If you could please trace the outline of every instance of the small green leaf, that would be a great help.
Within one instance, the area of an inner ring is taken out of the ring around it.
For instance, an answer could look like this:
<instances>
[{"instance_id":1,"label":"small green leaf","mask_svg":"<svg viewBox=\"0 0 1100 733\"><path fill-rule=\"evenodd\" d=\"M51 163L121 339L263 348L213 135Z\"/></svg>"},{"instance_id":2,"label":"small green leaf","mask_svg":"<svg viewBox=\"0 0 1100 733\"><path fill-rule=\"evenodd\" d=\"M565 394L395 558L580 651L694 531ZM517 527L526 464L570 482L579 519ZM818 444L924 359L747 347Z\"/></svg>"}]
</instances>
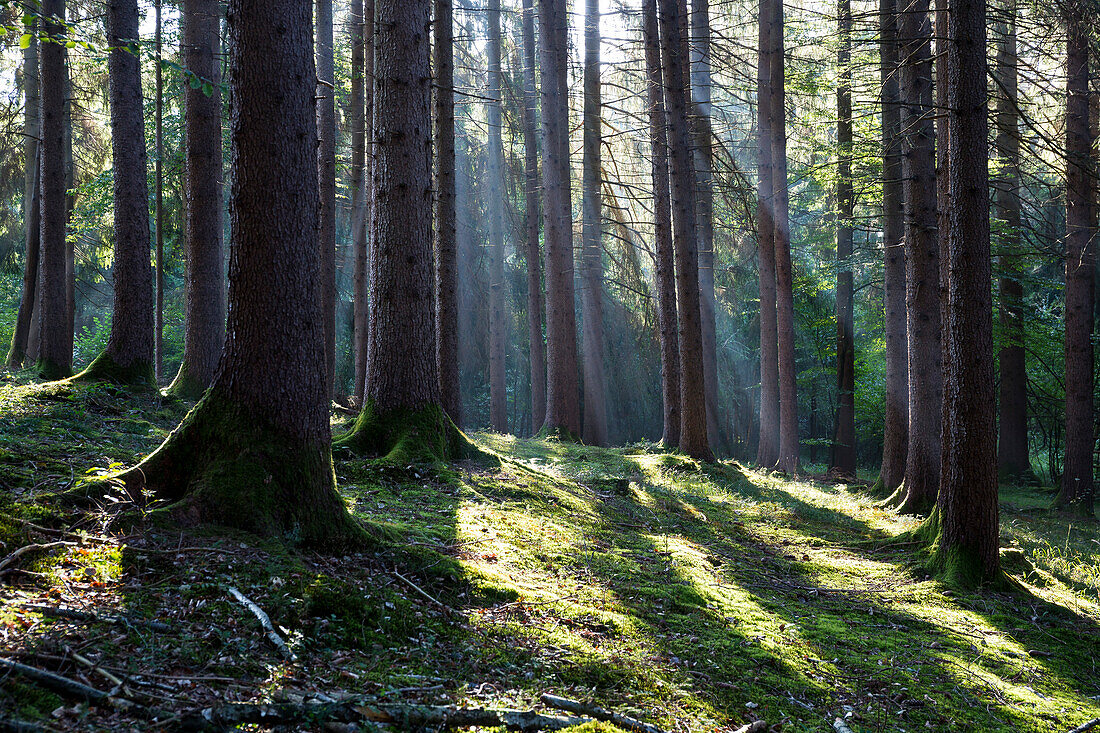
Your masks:
<instances>
[{"instance_id":1,"label":"small green leaf","mask_svg":"<svg viewBox=\"0 0 1100 733\"><path fill-rule=\"evenodd\" d=\"M201 79L197 76L192 75L189 79L189 84L191 88L197 90L202 87L202 83Z\"/></svg>"},{"instance_id":2,"label":"small green leaf","mask_svg":"<svg viewBox=\"0 0 1100 733\"><path fill-rule=\"evenodd\" d=\"M204 95L208 97L212 97L214 90L214 85L209 82L204 82L202 85L202 91Z\"/></svg>"},{"instance_id":3,"label":"small green leaf","mask_svg":"<svg viewBox=\"0 0 1100 733\"><path fill-rule=\"evenodd\" d=\"M75 48L77 44L76 43L75 41L70 40L66 42L65 46L67 49L71 49Z\"/></svg>"},{"instance_id":4,"label":"small green leaf","mask_svg":"<svg viewBox=\"0 0 1100 733\"><path fill-rule=\"evenodd\" d=\"M21 35L20 42L20 49L25 50L29 48L33 39L32 35L28 33Z\"/></svg>"}]
</instances>

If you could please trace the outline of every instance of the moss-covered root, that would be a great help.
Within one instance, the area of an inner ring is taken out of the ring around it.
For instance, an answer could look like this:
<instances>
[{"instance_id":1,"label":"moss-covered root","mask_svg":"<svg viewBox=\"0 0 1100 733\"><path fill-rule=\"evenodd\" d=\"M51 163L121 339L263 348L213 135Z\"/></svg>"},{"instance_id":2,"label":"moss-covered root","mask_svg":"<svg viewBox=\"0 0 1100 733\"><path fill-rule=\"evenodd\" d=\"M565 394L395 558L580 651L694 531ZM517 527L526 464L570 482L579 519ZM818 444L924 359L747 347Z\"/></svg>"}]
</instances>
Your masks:
<instances>
[{"instance_id":1,"label":"moss-covered root","mask_svg":"<svg viewBox=\"0 0 1100 733\"><path fill-rule=\"evenodd\" d=\"M868 491L869 496L876 498L887 499L894 493L886 487L884 479L881 472Z\"/></svg>"},{"instance_id":2,"label":"moss-covered root","mask_svg":"<svg viewBox=\"0 0 1100 733\"><path fill-rule=\"evenodd\" d=\"M71 380L81 382L108 382L140 389L154 389L156 384L154 363L139 359L126 366L121 365L107 352L103 352L83 371L73 376Z\"/></svg>"},{"instance_id":3,"label":"moss-covered root","mask_svg":"<svg viewBox=\"0 0 1100 733\"><path fill-rule=\"evenodd\" d=\"M71 368L46 359L40 359L35 366L35 370L43 381L54 381L66 379L71 376Z\"/></svg>"},{"instance_id":4,"label":"moss-covered root","mask_svg":"<svg viewBox=\"0 0 1100 733\"><path fill-rule=\"evenodd\" d=\"M992 574L984 567L985 563L977 555L959 547L948 547L941 540L942 527L938 507L934 507L928 517L914 529L897 536L894 542L900 545L916 544L927 553L923 566L927 572L947 586L964 589L988 588L996 590L1019 590L1023 587L999 568Z\"/></svg>"},{"instance_id":5,"label":"moss-covered root","mask_svg":"<svg viewBox=\"0 0 1100 733\"><path fill-rule=\"evenodd\" d=\"M167 389L167 394L186 401L197 401L201 399L209 385L205 382L194 377L189 371L186 360L181 366L179 371Z\"/></svg>"},{"instance_id":6,"label":"moss-covered root","mask_svg":"<svg viewBox=\"0 0 1100 733\"><path fill-rule=\"evenodd\" d=\"M491 461L492 457L478 448L454 424L439 405L428 405L418 410L396 409L385 411L379 410L373 401L367 401L350 431L337 439L333 444L359 454L380 457L387 461L400 464L425 463L433 464L452 459L470 458Z\"/></svg>"},{"instance_id":7,"label":"moss-covered root","mask_svg":"<svg viewBox=\"0 0 1100 733\"><path fill-rule=\"evenodd\" d=\"M318 548L338 550L369 544L370 537L351 517L337 492L329 444L305 444L269 427L260 426L227 401L209 393L157 450L137 466L113 478L124 480L132 497L148 490L157 498L170 502L173 515L188 523L215 523Z\"/></svg>"},{"instance_id":8,"label":"moss-covered root","mask_svg":"<svg viewBox=\"0 0 1100 733\"><path fill-rule=\"evenodd\" d=\"M908 491L904 481L893 493L882 502L881 506L895 509L899 515L929 516L935 508L935 498L927 498L921 499L915 496Z\"/></svg>"},{"instance_id":9,"label":"moss-covered root","mask_svg":"<svg viewBox=\"0 0 1100 733\"><path fill-rule=\"evenodd\" d=\"M543 439L557 440L561 442L579 444L582 442L580 436L572 432L563 426L553 427L544 426L539 431L536 437Z\"/></svg>"},{"instance_id":10,"label":"moss-covered root","mask_svg":"<svg viewBox=\"0 0 1100 733\"><path fill-rule=\"evenodd\" d=\"M1093 506L1082 497L1072 497L1063 486L1059 490L1051 506L1052 509L1071 515L1084 520L1095 520L1096 516Z\"/></svg>"}]
</instances>

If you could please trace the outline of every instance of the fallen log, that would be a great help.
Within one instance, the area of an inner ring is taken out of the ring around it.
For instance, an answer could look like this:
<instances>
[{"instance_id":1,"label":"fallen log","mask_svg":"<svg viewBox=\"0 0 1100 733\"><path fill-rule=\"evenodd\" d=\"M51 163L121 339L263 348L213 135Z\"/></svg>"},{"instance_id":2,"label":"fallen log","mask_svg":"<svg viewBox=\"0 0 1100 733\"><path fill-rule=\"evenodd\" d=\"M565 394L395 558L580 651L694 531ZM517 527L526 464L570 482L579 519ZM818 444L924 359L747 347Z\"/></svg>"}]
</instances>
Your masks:
<instances>
[{"instance_id":1,"label":"fallen log","mask_svg":"<svg viewBox=\"0 0 1100 733\"><path fill-rule=\"evenodd\" d=\"M556 709L580 715L589 716L597 720L611 723L623 729L637 733L665 733L662 729L634 718L617 713L592 704L587 704L574 700L545 693L540 696L541 701L545 704Z\"/></svg>"}]
</instances>

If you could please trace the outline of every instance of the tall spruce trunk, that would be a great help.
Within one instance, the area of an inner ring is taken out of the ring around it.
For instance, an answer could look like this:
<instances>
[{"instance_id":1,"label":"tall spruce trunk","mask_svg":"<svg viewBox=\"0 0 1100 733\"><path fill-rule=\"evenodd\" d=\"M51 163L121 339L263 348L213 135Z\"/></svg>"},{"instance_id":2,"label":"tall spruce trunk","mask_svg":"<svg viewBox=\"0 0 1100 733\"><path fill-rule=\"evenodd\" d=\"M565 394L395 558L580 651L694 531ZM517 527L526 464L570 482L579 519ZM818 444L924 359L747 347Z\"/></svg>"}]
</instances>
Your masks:
<instances>
[{"instance_id":1,"label":"tall spruce trunk","mask_svg":"<svg viewBox=\"0 0 1100 733\"><path fill-rule=\"evenodd\" d=\"M568 47L566 0L538 0L543 144L544 235L546 267L547 369L547 409L542 431L570 438L580 437L580 421L573 277L574 273L569 163L568 85L567 81Z\"/></svg>"},{"instance_id":2,"label":"tall spruce trunk","mask_svg":"<svg viewBox=\"0 0 1100 733\"><path fill-rule=\"evenodd\" d=\"M143 387L155 387L155 297L150 255L150 236L145 137L139 49L139 16L137 0L110 0L107 17L108 41L111 50L108 58L112 136L115 239L113 272L114 302L110 336L106 348L79 377L91 380L101 379Z\"/></svg>"},{"instance_id":3,"label":"tall spruce trunk","mask_svg":"<svg viewBox=\"0 0 1100 733\"><path fill-rule=\"evenodd\" d=\"M945 369L944 374L944 439L946 456L937 506L928 526L939 529L932 565L950 582L971 585L1004 580L999 564L999 530L993 347L987 138L988 132L986 34L985 0L961 0L952 4L948 23L947 84L950 134L948 167L952 202L947 269L946 317L944 324Z\"/></svg>"},{"instance_id":4,"label":"tall spruce trunk","mask_svg":"<svg viewBox=\"0 0 1100 733\"><path fill-rule=\"evenodd\" d=\"M459 388L458 315L457 285L456 172L453 41L453 10L451 0L435 0L434 44L433 48L436 79L434 100L435 184L434 214L435 254L436 359L439 376L441 405L455 425L461 425L461 396Z\"/></svg>"},{"instance_id":5,"label":"tall spruce trunk","mask_svg":"<svg viewBox=\"0 0 1100 733\"><path fill-rule=\"evenodd\" d=\"M856 472L854 383L855 379L854 357L855 353L852 261L853 237L854 195L852 175L853 136L852 103L851 35L852 23L850 0L840 0L838 5L839 17L840 47L838 51L838 62L840 77L837 94L838 120L838 162L837 195L838 200L836 314L837 336L836 340L837 356L836 376L837 392L837 409L830 462L832 471L846 477L854 477Z\"/></svg>"},{"instance_id":6,"label":"tall spruce trunk","mask_svg":"<svg viewBox=\"0 0 1100 733\"><path fill-rule=\"evenodd\" d=\"M543 332L543 308L542 271L540 245L540 214L538 156L537 109L538 102L535 78L535 61L536 53L534 23L534 0L523 0L522 28L524 101L523 112L524 138L525 200L524 226L526 247L528 332L530 361L531 401L533 430L537 431L545 420L546 406L546 356Z\"/></svg>"},{"instance_id":7,"label":"tall spruce trunk","mask_svg":"<svg viewBox=\"0 0 1100 733\"><path fill-rule=\"evenodd\" d=\"M1092 142L1089 121L1089 36L1082 4L1072 3L1067 10L1066 192L1065 333L1065 424L1066 446L1061 489L1054 505L1090 517L1094 514L1093 465L1094 435L1093 411L1094 359L1092 342L1095 256L1091 210Z\"/></svg>"},{"instance_id":8,"label":"tall spruce trunk","mask_svg":"<svg viewBox=\"0 0 1100 733\"><path fill-rule=\"evenodd\" d=\"M675 448L679 446L680 428L680 373L674 249L672 240L671 205L669 182L667 119L664 100L664 88L656 0L643 0L643 31L647 80L647 105L649 120L652 181L654 197L655 277L657 292L657 308L661 362L663 430L662 442L666 447Z\"/></svg>"},{"instance_id":9,"label":"tall spruce trunk","mask_svg":"<svg viewBox=\"0 0 1100 733\"><path fill-rule=\"evenodd\" d=\"M317 170L321 203L318 241L321 254L321 277L319 290L325 339L325 366L330 398L334 392L335 379L336 317L336 134L333 0L316 0L315 33L315 44L317 71L317 109L318 129Z\"/></svg>"},{"instance_id":10,"label":"tall spruce trunk","mask_svg":"<svg viewBox=\"0 0 1100 733\"><path fill-rule=\"evenodd\" d=\"M903 481L908 447L908 344L906 320L906 269L904 245L902 162L900 151L901 132L898 69L899 60L898 41L897 0L880 0L879 11L883 175L882 221L884 260L884 316L886 384L882 463L874 491L883 496L891 494Z\"/></svg>"},{"instance_id":11,"label":"tall spruce trunk","mask_svg":"<svg viewBox=\"0 0 1100 733\"><path fill-rule=\"evenodd\" d=\"M64 113L67 69L64 62L64 43L42 43L40 49L41 134L42 138L40 187L41 225L38 299L40 303L39 336L30 346L36 353L36 368L44 379L57 379L70 376L72 368L72 333L66 333L67 306L66 299L66 218L67 210L64 162ZM64 35L65 0L43 0L44 33L52 38Z\"/></svg>"},{"instance_id":12,"label":"tall spruce trunk","mask_svg":"<svg viewBox=\"0 0 1100 733\"><path fill-rule=\"evenodd\" d=\"M212 85L209 96L203 89L186 88L184 129L186 158L186 197L184 212L186 270L185 275L186 300L183 361L169 391L186 399L198 399L213 381L225 341L226 293L223 277L223 170L220 77L220 0L184 0L181 19L181 52L185 67Z\"/></svg>"},{"instance_id":13,"label":"tall spruce trunk","mask_svg":"<svg viewBox=\"0 0 1100 733\"><path fill-rule=\"evenodd\" d=\"M902 63L900 69L903 181L905 213L906 305L908 342L909 404L909 436L904 485L891 500L902 512L925 514L934 506L938 490L941 454L940 425L942 414L942 364L940 334L940 275L936 172L935 108L933 101L932 30L928 0L909 0L899 19L899 33Z\"/></svg>"},{"instance_id":14,"label":"tall spruce trunk","mask_svg":"<svg viewBox=\"0 0 1100 733\"><path fill-rule=\"evenodd\" d=\"M665 102L669 125L669 146L670 172L680 357L680 404L681 410L680 451L698 459L711 460L706 418L706 407L696 226L695 183L688 116L690 100L685 17L675 0L662 0L658 3L661 44L662 69L665 85Z\"/></svg>"},{"instance_id":15,"label":"tall spruce trunk","mask_svg":"<svg viewBox=\"0 0 1100 733\"><path fill-rule=\"evenodd\" d=\"M155 264L155 326L154 347L155 359L154 368L156 383L160 385L163 369L164 272L164 194L163 159L164 155L163 132L164 95L162 61L163 55L163 25L161 0L154 2L155 24L155 123L155 180L154 243L156 255Z\"/></svg>"},{"instance_id":16,"label":"tall spruce trunk","mask_svg":"<svg viewBox=\"0 0 1100 733\"><path fill-rule=\"evenodd\" d=\"M500 0L489 0L487 17L488 23L488 88L487 92L488 168L489 304L489 357L490 425L494 431L504 433L508 430L507 411L506 363L507 320L505 302L504 257L504 182L502 128L502 94Z\"/></svg>"},{"instance_id":17,"label":"tall spruce trunk","mask_svg":"<svg viewBox=\"0 0 1100 733\"><path fill-rule=\"evenodd\" d=\"M997 24L998 37L995 75L998 94L995 108L996 132L995 143L1001 174L994 188L994 215L1001 225L998 231L999 264L1001 268L999 314L1002 341L998 359L1000 372L998 467L1002 478L1026 478L1032 475L1028 445L1023 296L1022 276L1023 266L1020 237L1021 216L1020 201L1020 133L1019 129L1016 24L1016 0L1004 0L1003 21Z\"/></svg>"},{"instance_id":18,"label":"tall spruce trunk","mask_svg":"<svg viewBox=\"0 0 1100 733\"><path fill-rule=\"evenodd\" d=\"M351 158L351 216L353 288L353 393L357 399L362 399L366 367L368 230L370 190L373 183L368 169L367 144L370 133L370 125L368 100L373 82L372 74L368 73L372 59L368 60L367 50L374 47L368 42L373 32L373 0L367 0L365 8L363 0L351 0L349 23L352 31L350 116ZM372 12L365 16L366 9Z\"/></svg>"},{"instance_id":19,"label":"tall spruce trunk","mask_svg":"<svg viewBox=\"0 0 1100 733\"><path fill-rule=\"evenodd\" d=\"M757 464L768 469L775 465L779 454L779 408L778 351L776 320L775 242L772 147L772 107L770 103L773 45L772 37L771 6L776 0L759 0L758 66L757 71L757 165L758 171L757 208L760 368L760 398Z\"/></svg>"},{"instance_id":20,"label":"tall spruce trunk","mask_svg":"<svg viewBox=\"0 0 1100 733\"><path fill-rule=\"evenodd\" d=\"M602 126L600 67L600 13L599 0L585 0L584 46L584 73L582 207L582 315L584 394L583 439L586 444L605 446L608 440L604 360L602 236L601 160Z\"/></svg>"},{"instance_id":21,"label":"tall spruce trunk","mask_svg":"<svg viewBox=\"0 0 1100 733\"><path fill-rule=\"evenodd\" d=\"M126 475L131 487L145 483L162 499L179 502L179 512L191 521L212 521L275 537L290 536L308 545L337 548L354 543L362 536L336 493L330 446L328 385L325 373L324 334L317 288L321 267L316 235L319 204L316 152L315 78L311 4L293 0L229 0L230 140L233 160L230 205L231 254L227 340L215 380L200 403L155 453Z\"/></svg>"}]
</instances>

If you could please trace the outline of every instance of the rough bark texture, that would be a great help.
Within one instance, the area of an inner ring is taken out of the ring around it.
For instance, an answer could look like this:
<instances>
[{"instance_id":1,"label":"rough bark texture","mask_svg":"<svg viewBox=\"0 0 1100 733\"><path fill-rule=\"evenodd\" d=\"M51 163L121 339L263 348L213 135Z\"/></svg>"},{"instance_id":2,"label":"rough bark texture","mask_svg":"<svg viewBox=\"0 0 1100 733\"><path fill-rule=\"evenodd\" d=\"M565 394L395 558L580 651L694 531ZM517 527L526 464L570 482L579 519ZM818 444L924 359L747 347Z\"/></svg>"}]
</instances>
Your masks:
<instances>
[{"instance_id":1,"label":"rough bark texture","mask_svg":"<svg viewBox=\"0 0 1100 733\"><path fill-rule=\"evenodd\" d=\"M331 459L328 403L321 309L316 292L321 266L316 237L319 198L316 171L315 75L313 54L311 5L297 0L230 0L228 12L232 171L230 207L231 245L228 338L215 381L198 406L156 452L125 476L132 483L145 483L161 498L179 502L179 514L198 521L212 521L314 545L340 547L359 540L360 534L337 495Z\"/></svg>"},{"instance_id":2,"label":"rough bark texture","mask_svg":"<svg viewBox=\"0 0 1100 733\"><path fill-rule=\"evenodd\" d=\"M688 112L690 95L685 36L686 17L679 10L676 0L661 0L658 4L666 107L669 124L669 147L671 191L677 296L680 358L681 413L680 450L689 455L706 461L712 458L707 433L705 387L702 358L703 354L694 194L695 178L692 162Z\"/></svg>"},{"instance_id":3,"label":"rough bark texture","mask_svg":"<svg viewBox=\"0 0 1100 733\"><path fill-rule=\"evenodd\" d=\"M1088 516L1094 514L1093 467L1094 434L1093 415L1093 395L1094 373L1092 340L1095 260L1091 215L1092 163L1090 159L1092 143L1089 122L1089 38L1081 7L1073 3L1067 13L1067 90L1066 137L1067 186L1065 289L1065 386L1066 390L1065 423L1066 448L1061 490L1054 505Z\"/></svg>"},{"instance_id":4,"label":"rough bark texture","mask_svg":"<svg viewBox=\"0 0 1100 733\"><path fill-rule=\"evenodd\" d=\"M525 227L528 295L527 303L529 340L532 420L535 431L544 423L546 410L546 356L543 332L543 312L542 271L540 245L540 213L537 126L537 93L535 81L535 63L534 0L523 0L522 30L524 101L523 115L524 137L525 195Z\"/></svg>"},{"instance_id":5,"label":"rough bark texture","mask_svg":"<svg viewBox=\"0 0 1100 733\"><path fill-rule=\"evenodd\" d=\"M506 346L507 332L507 318L505 310L504 251L503 237L504 197L502 126L502 98L500 0L489 0L487 18L489 27L487 49L488 62L487 119L488 143L488 174L489 298L489 356L490 426L495 432L507 432Z\"/></svg>"},{"instance_id":6,"label":"rough bark texture","mask_svg":"<svg viewBox=\"0 0 1100 733\"><path fill-rule=\"evenodd\" d=\"M547 320L547 406L543 432L570 438L579 437L580 421L574 300L571 197L570 192L567 62L568 57L566 0L538 0L543 144L544 235L546 264Z\"/></svg>"},{"instance_id":7,"label":"rough bark texture","mask_svg":"<svg viewBox=\"0 0 1100 733\"><path fill-rule=\"evenodd\" d=\"M321 271L319 292L322 308L325 350L325 367L331 398L335 385L336 312L336 147L335 72L333 20L333 0L316 0L315 33L316 68L317 77L316 106L318 130L317 167L320 196L320 215L318 240L321 256Z\"/></svg>"},{"instance_id":8,"label":"rough bark texture","mask_svg":"<svg viewBox=\"0 0 1100 733\"><path fill-rule=\"evenodd\" d=\"M186 399L198 399L213 381L225 340L225 288L223 279L222 172L220 69L220 4L218 0L185 0L181 17L182 51L185 67L215 85L211 96L188 86L185 93L186 199L184 210L186 273L186 301L183 362L168 391Z\"/></svg>"},{"instance_id":9,"label":"rough bark texture","mask_svg":"<svg viewBox=\"0 0 1100 733\"><path fill-rule=\"evenodd\" d=\"M770 103L773 45L772 36L771 5L775 0L759 0L759 19L757 91L757 156L758 178L757 213L760 355L760 408L757 462L760 466L769 468L775 465L779 448L779 407L778 352L776 321L776 297L773 198L772 108Z\"/></svg>"},{"instance_id":10,"label":"rough bark texture","mask_svg":"<svg viewBox=\"0 0 1100 733\"><path fill-rule=\"evenodd\" d=\"M155 190L154 233L156 257L155 282L155 339L154 344L155 362L154 366L156 382L159 386L163 370L164 275L165 266L164 257L164 197L163 160L164 156L163 135L163 120L164 98L162 59L163 41L162 0L157 0L154 4L155 22L155 130Z\"/></svg>"},{"instance_id":11,"label":"rough bark texture","mask_svg":"<svg viewBox=\"0 0 1100 733\"><path fill-rule=\"evenodd\" d=\"M959 0L951 6L947 54L950 127L949 170L952 201L947 269L948 279L944 341L947 368L944 373L944 440L950 460L944 464L937 508L929 522L939 530L932 566L950 582L968 585L1004 580L999 565L999 531L993 350L987 137L988 131L987 104L986 16L984 0Z\"/></svg>"},{"instance_id":12,"label":"rough bark texture","mask_svg":"<svg viewBox=\"0 0 1100 733\"><path fill-rule=\"evenodd\" d=\"M1020 121L1017 106L1018 90L1016 24L1016 0L1006 0L1003 9L1003 21L999 23L995 74L999 91L996 103L996 148L1002 174L994 187L994 215L1000 224L998 231L999 264L1001 270L999 312L1002 343L999 354L1000 379L998 465L1001 477L1007 480L1032 477L1027 434L1027 405L1024 336L1023 289L1020 279L1022 268L1020 245Z\"/></svg>"},{"instance_id":13,"label":"rough bark texture","mask_svg":"<svg viewBox=\"0 0 1100 733\"><path fill-rule=\"evenodd\" d=\"M901 58L900 76L904 207L905 211L906 306L908 341L909 406L908 446L904 484L892 500L902 512L925 514L934 506L939 486L940 454L940 424L942 416L942 363L940 337L940 276L935 147L935 108L933 102L932 32L928 0L910 0L898 18Z\"/></svg>"},{"instance_id":14,"label":"rough bark texture","mask_svg":"<svg viewBox=\"0 0 1100 733\"><path fill-rule=\"evenodd\" d=\"M436 77L434 104L435 179L434 219L435 247L436 359L439 376L441 405L448 416L457 425L461 425L461 396L459 388L457 269L455 113L454 108L453 13L451 0L435 0L434 47L434 65Z\"/></svg>"},{"instance_id":15,"label":"rough bark texture","mask_svg":"<svg viewBox=\"0 0 1100 733\"><path fill-rule=\"evenodd\" d=\"M665 111L663 74L657 16L656 0L642 0L643 28L647 81L647 106L649 118L654 204L655 250L655 276L657 291L657 307L661 360L663 433L661 442L667 447L678 448L680 433L680 378L675 269L675 258L672 237L671 208L667 138L667 119Z\"/></svg>"},{"instance_id":16,"label":"rough bark texture","mask_svg":"<svg viewBox=\"0 0 1100 733\"><path fill-rule=\"evenodd\" d=\"M900 154L900 120L898 66L898 32L896 0L879 0L880 51L880 75L882 90L883 221L884 275L884 314L886 383L883 455L875 492L885 496L891 494L903 481L907 454L908 434L908 355L906 323L906 270L903 237L902 162Z\"/></svg>"},{"instance_id":17,"label":"rough bark texture","mask_svg":"<svg viewBox=\"0 0 1100 733\"><path fill-rule=\"evenodd\" d=\"M365 9L363 0L352 0L349 20L352 32L350 121L351 131L352 165L350 177L352 202L351 219L353 257L353 350L354 369L353 394L361 400L365 383L367 328L367 282L369 205L371 180L367 165L367 141L370 134L370 121L367 103L373 83L372 58L368 60L367 49L373 49L373 44L368 42L373 36L373 0L367 0ZM364 14L367 9L371 11L369 15Z\"/></svg>"},{"instance_id":18,"label":"rough bark texture","mask_svg":"<svg viewBox=\"0 0 1100 733\"><path fill-rule=\"evenodd\" d=\"M66 200L64 158L64 100L67 72L64 61L63 43L43 43L40 50L41 116L42 135L40 193L41 218L39 283L40 315L40 337L32 340L32 349L37 351L37 369L44 379L58 379L70 376L72 365L72 333L66 329ZM64 33L64 27L51 19L65 20L65 0L43 0L42 13L47 18L43 32L50 36L59 36Z\"/></svg>"},{"instance_id":19,"label":"rough bark texture","mask_svg":"<svg viewBox=\"0 0 1100 733\"><path fill-rule=\"evenodd\" d=\"M838 65L840 69L840 82L837 93L838 119L838 171L837 188L838 210L837 239L837 283L836 287L837 361L836 373L837 395L837 408L830 469L840 475L854 477L856 472L854 382L855 377L854 358L855 346L854 335L853 282L852 262L854 198L852 175L853 129L852 116L851 31L851 0L839 0L839 14L840 48L838 52Z\"/></svg>"},{"instance_id":20,"label":"rough bark texture","mask_svg":"<svg viewBox=\"0 0 1100 733\"><path fill-rule=\"evenodd\" d=\"M588 444L606 446L608 438L604 361L602 237L601 156L602 132L600 66L600 13L599 0L585 0L584 42L585 46L584 69L582 219L582 302L584 397L583 441Z\"/></svg>"},{"instance_id":21,"label":"rough bark texture","mask_svg":"<svg viewBox=\"0 0 1100 733\"><path fill-rule=\"evenodd\" d=\"M139 21L137 0L110 0L107 17L109 53L110 98L112 135L115 242L113 270L114 302L111 331L106 349L78 378L93 380L101 379L144 387L155 387L155 297L150 255L150 230L141 73L137 42Z\"/></svg>"}]
</instances>

